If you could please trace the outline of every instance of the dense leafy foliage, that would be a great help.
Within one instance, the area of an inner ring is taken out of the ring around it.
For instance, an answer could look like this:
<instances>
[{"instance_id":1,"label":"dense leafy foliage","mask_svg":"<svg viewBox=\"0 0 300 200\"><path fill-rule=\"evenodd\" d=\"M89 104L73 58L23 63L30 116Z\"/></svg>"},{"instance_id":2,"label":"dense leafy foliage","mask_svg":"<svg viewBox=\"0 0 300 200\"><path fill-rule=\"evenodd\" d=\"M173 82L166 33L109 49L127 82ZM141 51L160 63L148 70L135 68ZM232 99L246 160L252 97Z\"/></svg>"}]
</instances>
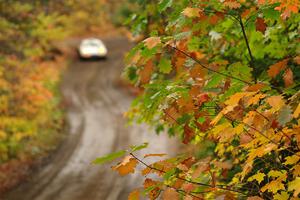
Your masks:
<instances>
[{"instance_id":1,"label":"dense leafy foliage","mask_svg":"<svg viewBox=\"0 0 300 200\"><path fill-rule=\"evenodd\" d=\"M73 35L84 34L88 31L90 32L100 25L104 24L105 18L103 15L103 1L93 0L88 0L84 1L78 0L53 1L41 0L15 1L0 1L0 106L0 193L18 182L19 176L33 163L32 160L38 156L44 155L54 148L63 136L62 128L64 123L63 110L61 105L60 94L58 88L61 74L66 64L66 60L62 54L61 50L65 50L57 44L68 36Z\"/></svg>"},{"instance_id":2,"label":"dense leafy foliage","mask_svg":"<svg viewBox=\"0 0 300 200\"><path fill-rule=\"evenodd\" d=\"M145 34L146 39L135 46L127 56L128 65L124 75L134 84L143 90L142 95L137 98L127 116L139 122L146 122L154 126L158 132L165 130L171 135L175 135L181 138L184 144L193 145L195 150L193 155L187 154L153 163L149 163L137 157L130 151L120 164L114 167L121 175L132 173L138 163L146 168L141 172L146 178L144 184L144 192L151 200L160 197L167 199L297 199L300 192L300 150L300 110L299 97L300 64L299 25L300 21L299 10L299 2L290 0L285 1L215 0L210 1L192 0L163 0L159 1L145 0L138 0L135 5L140 5L140 11L127 20L135 34ZM138 199L141 191L136 189L130 194L129 199ZM154 174L162 177L155 180L146 176ZM148 156L163 156L160 154L152 154Z\"/></svg>"}]
</instances>

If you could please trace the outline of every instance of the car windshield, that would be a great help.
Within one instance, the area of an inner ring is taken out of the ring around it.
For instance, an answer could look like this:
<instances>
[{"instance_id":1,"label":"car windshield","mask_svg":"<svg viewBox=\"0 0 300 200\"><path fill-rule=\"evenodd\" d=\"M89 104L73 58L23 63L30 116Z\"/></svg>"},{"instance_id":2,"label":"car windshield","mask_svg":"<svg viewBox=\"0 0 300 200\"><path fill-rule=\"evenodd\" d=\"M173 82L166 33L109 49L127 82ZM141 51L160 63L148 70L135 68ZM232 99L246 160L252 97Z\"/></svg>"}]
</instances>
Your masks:
<instances>
[{"instance_id":1,"label":"car windshield","mask_svg":"<svg viewBox=\"0 0 300 200\"><path fill-rule=\"evenodd\" d=\"M102 43L98 40L86 40L82 42L82 45L87 46L91 46L96 47L101 46Z\"/></svg>"}]
</instances>

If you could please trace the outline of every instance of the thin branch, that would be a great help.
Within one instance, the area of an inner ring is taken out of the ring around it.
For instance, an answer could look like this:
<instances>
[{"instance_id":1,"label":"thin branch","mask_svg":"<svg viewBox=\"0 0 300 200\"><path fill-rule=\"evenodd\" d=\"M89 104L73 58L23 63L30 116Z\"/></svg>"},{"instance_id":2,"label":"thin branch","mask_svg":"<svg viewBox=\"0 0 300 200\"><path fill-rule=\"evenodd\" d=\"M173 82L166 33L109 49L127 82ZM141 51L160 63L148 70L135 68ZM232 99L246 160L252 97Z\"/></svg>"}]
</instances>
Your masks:
<instances>
[{"instance_id":1,"label":"thin branch","mask_svg":"<svg viewBox=\"0 0 300 200\"><path fill-rule=\"evenodd\" d=\"M165 186L173 189L178 193L180 194L183 193L183 195L188 196L188 195L200 200L202 200L204 199L193 194L199 194L195 192L191 192L189 193L183 190L179 189L176 188L170 185L165 184ZM204 192L202 193L206 193L208 192Z\"/></svg>"},{"instance_id":2,"label":"thin branch","mask_svg":"<svg viewBox=\"0 0 300 200\"><path fill-rule=\"evenodd\" d=\"M251 83L241 79L228 74L223 73L213 69L209 68L210 67L203 64L203 63L189 54L184 51L179 49L175 46L173 46L169 44L163 43L175 50L179 52L187 57L191 58L193 60L197 63L203 68L209 71L216 73L220 75L234 79L244 83L248 85L251 85Z\"/></svg>"},{"instance_id":3,"label":"thin branch","mask_svg":"<svg viewBox=\"0 0 300 200\"><path fill-rule=\"evenodd\" d=\"M243 22L243 21L240 15L239 16L239 20L238 20L240 24L242 31L243 35L247 48L250 58L251 61L250 64L253 69L254 59L254 58L251 51L248 39L246 34L245 29Z\"/></svg>"},{"instance_id":4,"label":"thin branch","mask_svg":"<svg viewBox=\"0 0 300 200\"><path fill-rule=\"evenodd\" d=\"M182 178L177 175L176 174L176 178L180 180L182 180L189 183L201 186L223 190L227 191L234 192L247 196L246 194L241 191L236 190L228 188L224 188L223 185L219 185L213 186L208 184L197 182ZM140 159L132 153L129 154L136 159L139 162L145 166L153 170L160 172L164 174L167 173L166 171L153 167L150 165L146 163Z\"/></svg>"}]
</instances>

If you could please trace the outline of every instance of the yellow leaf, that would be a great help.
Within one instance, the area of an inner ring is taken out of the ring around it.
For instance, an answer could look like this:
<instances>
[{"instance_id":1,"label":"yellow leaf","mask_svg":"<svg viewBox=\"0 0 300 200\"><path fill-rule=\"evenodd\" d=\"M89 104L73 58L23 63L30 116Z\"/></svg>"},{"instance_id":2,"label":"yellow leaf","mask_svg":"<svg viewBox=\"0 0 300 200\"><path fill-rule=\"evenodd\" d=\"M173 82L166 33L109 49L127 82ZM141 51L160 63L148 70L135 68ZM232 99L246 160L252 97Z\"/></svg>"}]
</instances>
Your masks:
<instances>
[{"instance_id":1,"label":"yellow leaf","mask_svg":"<svg viewBox=\"0 0 300 200\"><path fill-rule=\"evenodd\" d=\"M156 46L161 43L160 37L150 37L146 39L145 38L144 42L147 48L150 49L154 48Z\"/></svg>"},{"instance_id":2,"label":"yellow leaf","mask_svg":"<svg viewBox=\"0 0 300 200\"><path fill-rule=\"evenodd\" d=\"M225 102L226 105L230 105L234 106L238 104L241 99L246 96L249 96L255 94L255 92L241 92L237 93L233 94L235 95L229 96L231 97L227 100Z\"/></svg>"},{"instance_id":3,"label":"yellow leaf","mask_svg":"<svg viewBox=\"0 0 300 200\"><path fill-rule=\"evenodd\" d=\"M220 120L223 116L223 113L221 112L219 112L217 116L210 122L210 125L216 125Z\"/></svg>"},{"instance_id":4,"label":"yellow leaf","mask_svg":"<svg viewBox=\"0 0 300 200\"><path fill-rule=\"evenodd\" d=\"M163 196L163 200L179 200L180 198L179 193L175 190L171 188L168 188L164 191Z\"/></svg>"},{"instance_id":5,"label":"yellow leaf","mask_svg":"<svg viewBox=\"0 0 300 200\"><path fill-rule=\"evenodd\" d=\"M139 190L135 190L131 192L128 197L128 200L139 200L140 194Z\"/></svg>"},{"instance_id":6,"label":"yellow leaf","mask_svg":"<svg viewBox=\"0 0 300 200\"><path fill-rule=\"evenodd\" d=\"M248 178L248 181L251 181L256 180L259 184L264 180L265 174L260 172Z\"/></svg>"},{"instance_id":7,"label":"yellow leaf","mask_svg":"<svg viewBox=\"0 0 300 200\"><path fill-rule=\"evenodd\" d=\"M277 111L281 109L285 104L285 102L283 100L282 96L272 96L268 98L267 98L266 102L272 107L272 111L276 112Z\"/></svg>"},{"instance_id":8,"label":"yellow leaf","mask_svg":"<svg viewBox=\"0 0 300 200\"><path fill-rule=\"evenodd\" d=\"M275 195L274 196L274 200L288 200L290 196L289 195L287 192L284 191L282 192L279 194L279 193Z\"/></svg>"},{"instance_id":9,"label":"yellow leaf","mask_svg":"<svg viewBox=\"0 0 300 200\"><path fill-rule=\"evenodd\" d=\"M300 176L300 164L296 165L292 168L293 170L293 176L295 177Z\"/></svg>"},{"instance_id":10,"label":"yellow leaf","mask_svg":"<svg viewBox=\"0 0 300 200\"><path fill-rule=\"evenodd\" d=\"M234 128L234 130L235 134L239 135L240 134L244 131L244 124L240 124Z\"/></svg>"},{"instance_id":11,"label":"yellow leaf","mask_svg":"<svg viewBox=\"0 0 300 200\"><path fill-rule=\"evenodd\" d=\"M196 17L200 17L202 12L202 10L198 8L194 8L188 7L184 9L182 13L184 15L187 17L192 18Z\"/></svg>"},{"instance_id":12,"label":"yellow leaf","mask_svg":"<svg viewBox=\"0 0 300 200\"><path fill-rule=\"evenodd\" d=\"M269 177L276 177L274 178L280 177L286 174L285 170L284 172L282 171L271 170L268 174Z\"/></svg>"},{"instance_id":13,"label":"yellow leaf","mask_svg":"<svg viewBox=\"0 0 300 200\"><path fill-rule=\"evenodd\" d=\"M143 176L148 175L151 171L152 169L148 167L146 167L146 168L141 171L141 172Z\"/></svg>"},{"instance_id":14,"label":"yellow leaf","mask_svg":"<svg viewBox=\"0 0 300 200\"><path fill-rule=\"evenodd\" d=\"M118 171L120 175L124 176L125 175L129 174L130 173L134 173L136 165L138 164L138 161L136 159L129 155L124 158L122 162L117 165L112 167L112 169Z\"/></svg>"},{"instance_id":15,"label":"yellow leaf","mask_svg":"<svg viewBox=\"0 0 300 200\"><path fill-rule=\"evenodd\" d=\"M283 179L279 178L275 180L274 180L267 184L263 187L261 189L262 192L264 192L268 190L268 191L273 193L273 194L277 193L277 191L281 190L285 190L284 183L283 185L282 180Z\"/></svg>"},{"instance_id":16,"label":"yellow leaf","mask_svg":"<svg viewBox=\"0 0 300 200\"><path fill-rule=\"evenodd\" d=\"M145 157L143 158L152 157L161 157L166 155L168 154L147 154L143 156Z\"/></svg>"},{"instance_id":17,"label":"yellow leaf","mask_svg":"<svg viewBox=\"0 0 300 200\"><path fill-rule=\"evenodd\" d=\"M288 191L292 191L295 190L294 193L294 197L297 197L300 192L300 177L295 177L297 178L293 181L289 183L288 184Z\"/></svg>"},{"instance_id":18,"label":"yellow leaf","mask_svg":"<svg viewBox=\"0 0 300 200\"><path fill-rule=\"evenodd\" d=\"M300 158L298 155L291 155L293 156L289 156L284 159L286 160L284 164L287 165L292 165L298 162Z\"/></svg>"},{"instance_id":19,"label":"yellow leaf","mask_svg":"<svg viewBox=\"0 0 300 200\"><path fill-rule=\"evenodd\" d=\"M260 99L264 98L266 95L264 94L259 94L261 93L257 94L254 96L250 98L246 101L246 105L249 106L254 104L254 105L258 103L259 103Z\"/></svg>"},{"instance_id":20,"label":"yellow leaf","mask_svg":"<svg viewBox=\"0 0 300 200\"><path fill-rule=\"evenodd\" d=\"M296 109L293 114L294 119L295 118L299 118L298 117L300 113L300 103L299 103Z\"/></svg>"}]
</instances>

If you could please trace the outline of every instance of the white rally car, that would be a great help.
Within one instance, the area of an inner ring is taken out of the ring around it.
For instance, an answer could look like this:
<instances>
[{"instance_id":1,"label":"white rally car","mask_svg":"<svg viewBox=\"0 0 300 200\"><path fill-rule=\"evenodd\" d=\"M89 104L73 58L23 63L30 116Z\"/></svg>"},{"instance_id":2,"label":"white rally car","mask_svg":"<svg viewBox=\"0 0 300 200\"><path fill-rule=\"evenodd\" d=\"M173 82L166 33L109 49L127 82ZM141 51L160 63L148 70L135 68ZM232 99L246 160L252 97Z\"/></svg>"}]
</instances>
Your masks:
<instances>
[{"instance_id":1,"label":"white rally car","mask_svg":"<svg viewBox=\"0 0 300 200\"><path fill-rule=\"evenodd\" d=\"M100 58L106 58L107 56L107 49L103 42L99 39L95 38L90 38L82 40L78 48L78 52L79 56L81 59Z\"/></svg>"}]
</instances>

